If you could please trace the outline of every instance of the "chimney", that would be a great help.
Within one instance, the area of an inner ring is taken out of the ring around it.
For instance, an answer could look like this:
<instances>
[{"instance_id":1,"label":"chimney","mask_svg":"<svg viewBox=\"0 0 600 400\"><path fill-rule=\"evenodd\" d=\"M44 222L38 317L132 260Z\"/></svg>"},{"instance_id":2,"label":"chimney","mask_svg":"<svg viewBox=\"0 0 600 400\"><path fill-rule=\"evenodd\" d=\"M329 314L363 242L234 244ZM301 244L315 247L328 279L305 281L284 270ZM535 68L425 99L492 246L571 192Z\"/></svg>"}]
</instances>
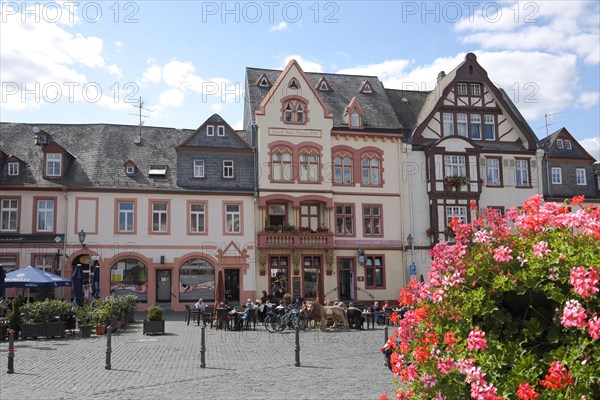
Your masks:
<instances>
[{"instance_id":1,"label":"chimney","mask_svg":"<svg viewBox=\"0 0 600 400\"><path fill-rule=\"evenodd\" d=\"M444 71L442 71L438 74L437 79L437 83L439 83L446 75Z\"/></svg>"}]
</instances>

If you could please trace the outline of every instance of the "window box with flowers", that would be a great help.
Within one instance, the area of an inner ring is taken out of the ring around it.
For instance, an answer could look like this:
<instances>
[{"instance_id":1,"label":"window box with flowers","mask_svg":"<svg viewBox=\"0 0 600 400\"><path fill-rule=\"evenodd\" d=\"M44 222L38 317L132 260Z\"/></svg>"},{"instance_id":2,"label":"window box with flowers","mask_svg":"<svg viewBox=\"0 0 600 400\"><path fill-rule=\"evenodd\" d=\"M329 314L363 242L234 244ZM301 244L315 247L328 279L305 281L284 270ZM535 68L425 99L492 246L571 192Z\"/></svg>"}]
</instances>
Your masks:
<instances>
[{"instance_id":1,"label":"window box with flowers","mask_svg":"<svg viewBox=\"0 0 600 400\"><path fill-rule=\"evenodd\" d=\"M467 177L463 176L446 176L443 178L443 182L445 190L449 191L453 189L454 187L456 191L460 191L463 185L466 185L470 183L469 179Z\"/></svg>"}]
</instances>

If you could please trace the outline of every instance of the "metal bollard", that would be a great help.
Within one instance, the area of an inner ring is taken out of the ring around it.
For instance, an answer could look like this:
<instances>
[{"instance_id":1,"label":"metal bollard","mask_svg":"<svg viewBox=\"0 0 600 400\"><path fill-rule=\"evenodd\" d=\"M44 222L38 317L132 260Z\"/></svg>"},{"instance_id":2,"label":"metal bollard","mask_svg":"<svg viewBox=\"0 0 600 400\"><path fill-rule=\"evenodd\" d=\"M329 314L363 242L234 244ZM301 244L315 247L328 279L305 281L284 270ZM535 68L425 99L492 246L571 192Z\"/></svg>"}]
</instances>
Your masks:
<instances>
[{"instance_id":1,"label":"metal bollard","mask_svg":"<svg viewBox=\"0 0 600 400\"><path fill-rule=\"evenodd\" d=\"M204 323L201 327L201 339L200 350L201 360L200 367L204 369L206 365L205 360L205 353L206 349L205 342L205 325Z\"/></svg>"},{"instance_id":2,"label":"metal bollard","mask_svg":"<svg viewBox=\"0 0 600 400\"><path fill-rule=\"evenodd\" d=\"M8 364L7 373L10 374L14 373L14 330L10 329L8 332L9 336L8 353Z\"/></svg>"},{"instance_id":3,"label":"metal bollard","mask_svg":"<svg viewBox=\"0 0 600 400\"><path fill-rule=\"evenodd\" d=\"M106 358L106 362L105 369L110 370L111 368L111 351L112 353L111 346L111 341L112 327L108 325L107 330L107 341Z\"/></svg>"},{"instance_id":4,"label":"metal bollard","mask_svg":"<svg viewBox=\"0 0 600 400\"><path fill-rule=\"evenodd\" d=\"M388 339L388 326L386 325L384 329L384 343L387 343Z\"/></svg>"},{"instance_id":5,"label":"metal bollard","mask_svg":"<svg viewBox=\"0 0 600 400\"><path fill-rule=\"evenodd\" d=\"M299 367L300 365L300 338L299 334L300 332L300 328L299 323L298 323L295 328L295 366Z\"/></svg>"}]
</instances>

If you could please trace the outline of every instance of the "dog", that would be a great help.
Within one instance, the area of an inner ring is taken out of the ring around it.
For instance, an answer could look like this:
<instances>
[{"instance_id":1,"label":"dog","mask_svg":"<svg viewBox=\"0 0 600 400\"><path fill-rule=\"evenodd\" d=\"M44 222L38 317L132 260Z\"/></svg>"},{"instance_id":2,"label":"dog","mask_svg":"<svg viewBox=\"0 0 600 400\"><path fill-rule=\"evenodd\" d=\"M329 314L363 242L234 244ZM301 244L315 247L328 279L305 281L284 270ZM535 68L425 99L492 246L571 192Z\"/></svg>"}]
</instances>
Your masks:
<instances>
[{"instance_id":1,"label":"dog","mask_svg":"<svg viewBox=\"0 0 600 400\"><path fill-rule=\"evenodd\" d=\"M327 325L327 320L332 319L334 328L338 326L338 322L342 320L343 327L348 329L349 324L346 316L343 309L339 307L333 306L323 306L317 302L312 302L307 305L307 312L311 315L313 322L313 328L317 328L317 324L320 320L321 329L324 329Z\"/></svg>"}]
</instances>

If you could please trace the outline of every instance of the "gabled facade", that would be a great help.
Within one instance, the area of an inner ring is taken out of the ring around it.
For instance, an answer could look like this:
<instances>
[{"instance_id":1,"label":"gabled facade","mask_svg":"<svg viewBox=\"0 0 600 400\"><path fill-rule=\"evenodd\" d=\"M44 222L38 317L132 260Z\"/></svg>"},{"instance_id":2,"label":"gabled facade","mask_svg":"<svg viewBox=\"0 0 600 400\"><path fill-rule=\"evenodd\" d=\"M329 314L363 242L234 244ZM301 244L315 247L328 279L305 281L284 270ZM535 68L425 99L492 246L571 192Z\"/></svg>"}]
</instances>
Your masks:
<instances>
[{"instance_id":1,"label":"gabled facade","mask_svg":"<svg viewBox=\"0 0 600 400\"><path fill-rule=\"evenodd\" d=\"M563 127L540 141L540 145L545 151L542 167L542 178L544 186L543 194L547 201L560 201L578 195L584 195L587 202L599 201L598 186L594 168L595 159L579 144L567 129Z\"/></svg>"},{"instance_id":2,"label":"gabled facade","mask_svg":"<svg viewBox=\"0 0 600 400\"><path fill-rule=\"evenodd\" d=\"M401 202L398 177L399 161L397 149L401 139L401 128L380 81L375 77L305 73L293 59L283 71L247 68L244 126L254 135L257 150L258 166L257 236L259 249L257 287L279 300L285 293L303 299L371 301L377 299L394 298L405 283L401 225L393 221L400 213ZM270 89L254 83L265 77L274 83Z\"/></svg>"},{"instance_id":3,"label":"gabled facade","mask_svg":"<svg viewBox=\"0 0 600 400\"><path fill-rule=\"evenodd\" d=\"M0 196L0 260L6 271L32 265L70 277L74 265L81 263L88 283L95 268L99 268L101 295L136 294L141 308L158 303L179 311L202 296L208 303L214 300L216 275L223 270L226 301L235 303L255 295L253 201L254 179L252 150L222 118L215 114L196 130L112 125L43 125L43 129L34 128L35 140L31 140L32 126L27 124L0 124L0 145L4 154L15 155L5 158L0 178L2 189ZM14 160L22 160L20 174L10 174L7 165ZM70 299L70 290L57 289L57 295ZM206 126L214 126L213 136L206 136ZM82 230L85 234L84 244L80 243L79 234Z\"/></svg>"},{"instance_id":4,"label":"gabled facade","mask_svg":"<svg viewBox=\"0 0 600 400\"><path fill-rule=\"evenodd\" d=\"M412 215L419 242L426 231L432 242L452 239L447 233L448 223L454 218L468 223L474 216L471 201L479 212L490 207L504 213L512 206L520 204L531 195L542 192L542 184L540 170L543 151L538 149L536 137L506 94L492 83L484 69L479 65L474 54L468 53L464 61L447 75L443 72L439 73L436 87L432 92L410 93L400 91L388 90L397 113L413 133L403 149L406 159L402 175L406 176L403 192L410 192L410 206L402 210L406 214Z\"/></svg>"}]
</instances>

